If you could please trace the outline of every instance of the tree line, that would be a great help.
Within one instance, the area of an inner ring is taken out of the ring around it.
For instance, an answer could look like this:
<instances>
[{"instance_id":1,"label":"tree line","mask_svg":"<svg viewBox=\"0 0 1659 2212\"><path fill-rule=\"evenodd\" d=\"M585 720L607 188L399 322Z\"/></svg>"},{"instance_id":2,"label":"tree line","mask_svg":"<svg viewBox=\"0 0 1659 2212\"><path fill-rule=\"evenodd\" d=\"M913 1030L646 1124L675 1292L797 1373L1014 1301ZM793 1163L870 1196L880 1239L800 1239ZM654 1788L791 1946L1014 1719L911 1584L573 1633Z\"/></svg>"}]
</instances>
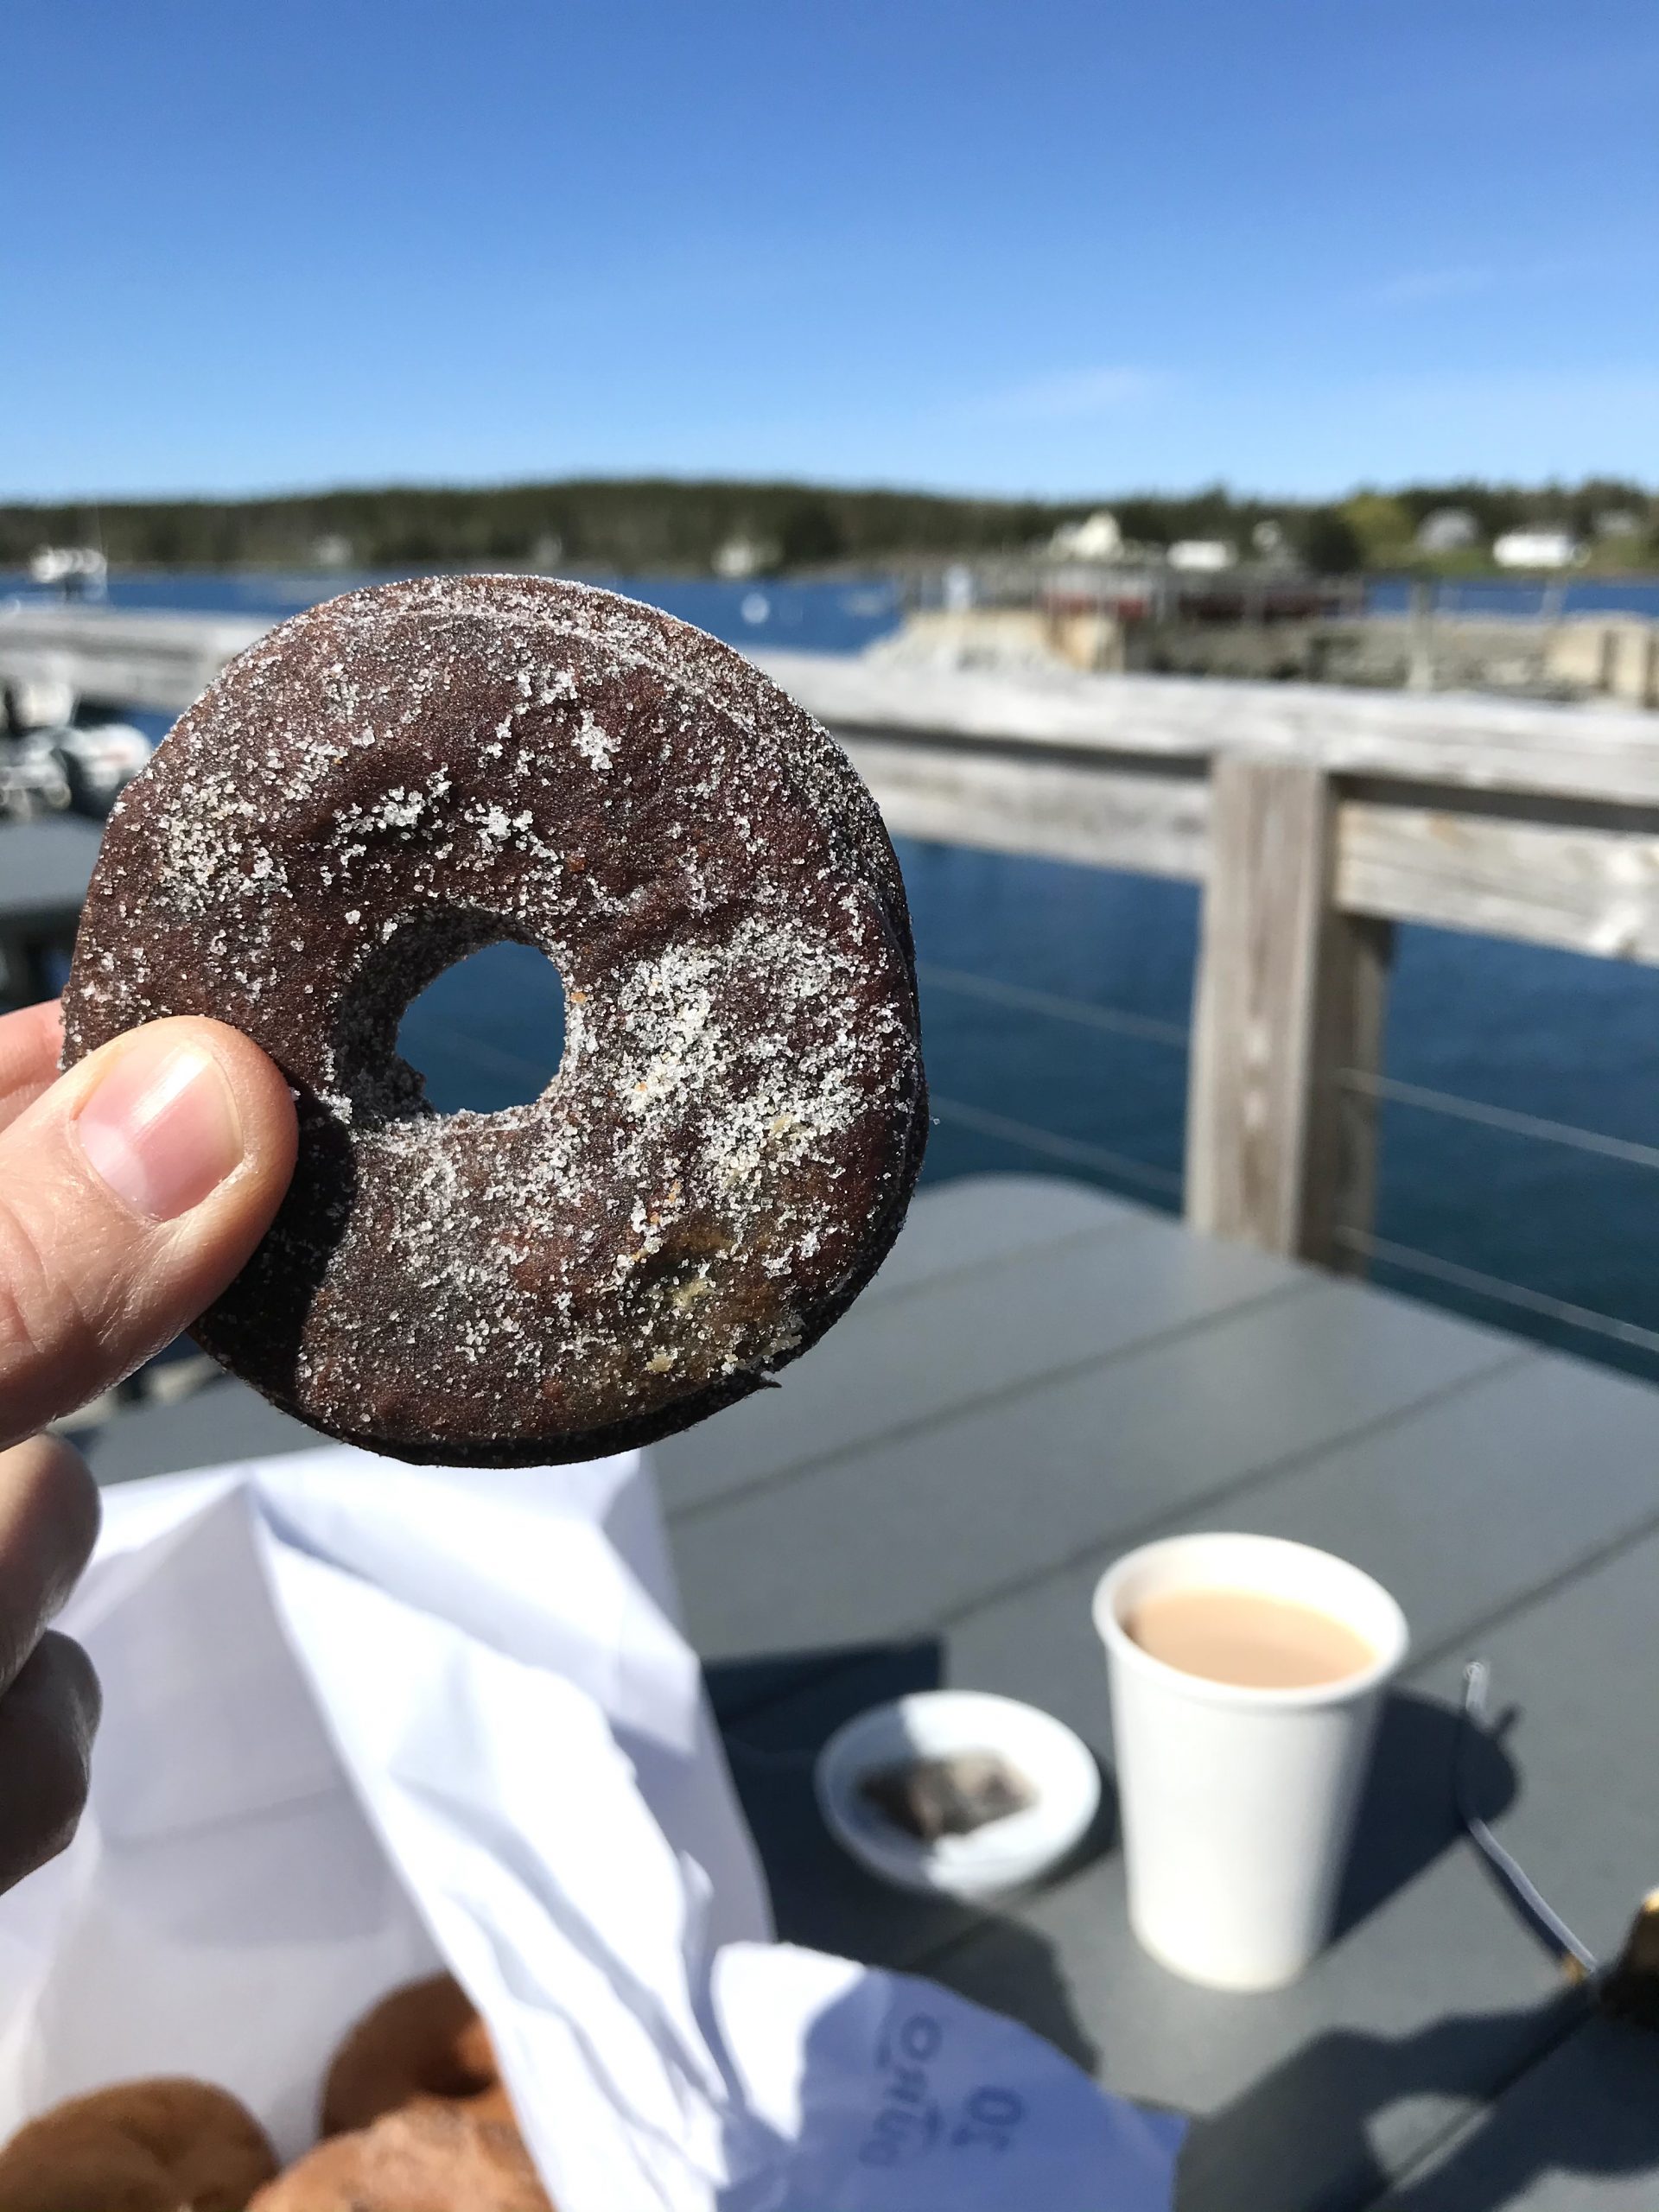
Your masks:
<instances>
[{"instance_id":1,"label":"tree line","mask_svg":"<svg viewBox=\"0 0 1659 2212\"><path fill-rule=\"evenodd\" d=\"M1220 485L1183 495L1146 494L1066 501L963 498L917 492L717 480L591 479L499 486L353 488L251 499L132 500L0 505L0 568L17 568L41 544L96 543L116 567L184 569L526 567L604 574L707 573L716 568L782 573L1027 550L1103 505L1116 515L1127 541L1154 547L1190 537L1225 537L1248 554L1261 524L1274 524L1287 548L1324 573L1413 563L1416 532L1427 515L1451 507L1469 514L1482 542L1525 524L1560 527L1603 549L1609 564L1633 566L1659 557L1659 499L1637 483L1610 479L1531 487L1471 482L1408 485L1389 492L1364 489L1337 502L1273 500L1239 494Z\"/></svg>"}]
</instances>

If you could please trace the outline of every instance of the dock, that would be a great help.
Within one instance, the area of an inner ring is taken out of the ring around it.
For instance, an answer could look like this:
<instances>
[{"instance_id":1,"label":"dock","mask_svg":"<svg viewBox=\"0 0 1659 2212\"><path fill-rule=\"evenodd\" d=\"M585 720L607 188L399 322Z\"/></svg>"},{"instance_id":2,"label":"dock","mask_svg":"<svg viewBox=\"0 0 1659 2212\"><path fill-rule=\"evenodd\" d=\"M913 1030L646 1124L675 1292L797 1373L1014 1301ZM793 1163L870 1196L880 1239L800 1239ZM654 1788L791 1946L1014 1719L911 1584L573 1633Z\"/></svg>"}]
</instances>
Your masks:
<instances>
[{"instance_id":1,"label":"dock","mask_svg":"<svg viewBox=\"0 0 1659 2212\"><path fill-rule=\"evenodd\" d=\"M1513 1723L1475 1762L1483 1811L1581 1937L1609 1956L1659 1867L1659 1708L1645 1692L1659 1636L1659 1391L1061 1181L1005 1175L925 1192L883 1273L846 1319L769 1391L653 1451L683 1603L786 1939L925 1974L1033 2025L1119 2092L1192 2115L1180 2211L1615 2212L1659 2198L1659 2043L1599 2018L1585 1991L1570 1989L1459 1832L1451 1786L1462 1662L1483 1655ZM1272 1997L1222 1998L1176 1981L1140 1953L1128 1933L1111 1802L1078 1859L1037 1892L983 1911L886 1891L838 1853L813 1807L811 1758L836 1725L880 1698L940 1684L1002 1692L1058 1713L1110 1764L1105 1672L1088 1611L1094 1579L1116 1554L1155 1534L1217 1525L1298 1537L1355 1559L1399 1595L1414 1630L1409 1670L1389 1702L1335 1943L1306 1981ZM313 1446L313 1435L222 1378L182 1404L138 1408L82 1439L101 1481Z\"/></svg>"}]
</instances>

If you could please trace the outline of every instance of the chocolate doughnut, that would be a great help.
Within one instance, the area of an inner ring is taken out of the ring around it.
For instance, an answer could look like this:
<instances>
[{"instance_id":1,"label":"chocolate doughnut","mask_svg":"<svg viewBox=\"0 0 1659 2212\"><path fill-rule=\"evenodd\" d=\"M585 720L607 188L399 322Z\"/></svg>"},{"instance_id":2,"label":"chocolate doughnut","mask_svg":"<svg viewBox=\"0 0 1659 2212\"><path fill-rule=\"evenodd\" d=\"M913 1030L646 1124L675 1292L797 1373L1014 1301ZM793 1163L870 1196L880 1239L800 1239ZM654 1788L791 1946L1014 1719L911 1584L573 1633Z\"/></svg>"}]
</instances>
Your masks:
<instances>
[{"instance_id":1,"label":"chocolate doughnut","mask_svg":"<svg viewBox=\"0 0 1659 2212\"><path fill-rule=\"evenodd\" d=\"M237 1281L197 1325L204 1346L277 1404L331 1436L414 1461L503 1465L582 1459L666 1435L750 1393L822 1335L872 1275L896 1234L920 1164L926 1117L909 922L897 865L872 801L829 735L737 654L669 616L584 586L516 578L436 578L351 593L281 625L226 667L124 794L105 836L65 995L66 1066L122 1031L162 1015L215 1015L254 1038L283 1068L299 1102L301 1162L278 1220ZM500 1113L437 1115L395 1046L401 1014L428 982L466 954L504 938L541 948L563 976L568 1014L563 1065L538 1099Z\"/></svg>"},{"instance_id":2,"label":"chocolate doughnut","mask_svg":"<svg viewBox=\"0 0 1659 2212\"><path fill-rule=\"evenodd\" d=\"M134 2081L65 2101L23 2126L0 2152L0 2212L242 2212L256 2190L276 2175L276 2160L263 2130L237 2099L208 2083L183 2077Z\"/></svg>"},{"instance_id":3,"label":"chocolate doughnut","mask_svg":"<svg viewBox=\"0 0 1659 2212\"><path fill-rule=\"evenodd\" d=\"M462 2107L430 2102L389 2113L368 2129L332 2138L296 2162L251 2200L246 2212L553 2212L550 2200L513 2123L480 2119Z\"/></svg>"},{"instance_id":4,"label":"chocolate doughnut","mask_svg":"<svg viewBox=\"0 0 1659 2212\"><path fill-rule=\"evenodd\" d=\"M325 2137L366 2127L379 2118L421 2101L458 2102L479 2117L512 2117L487 2029L465 1992L452 1975L442 1974L394 1990L357 2023L343 2040L329 2068L321 2099L321 2131Z\"/></svg>"}]
</instances>

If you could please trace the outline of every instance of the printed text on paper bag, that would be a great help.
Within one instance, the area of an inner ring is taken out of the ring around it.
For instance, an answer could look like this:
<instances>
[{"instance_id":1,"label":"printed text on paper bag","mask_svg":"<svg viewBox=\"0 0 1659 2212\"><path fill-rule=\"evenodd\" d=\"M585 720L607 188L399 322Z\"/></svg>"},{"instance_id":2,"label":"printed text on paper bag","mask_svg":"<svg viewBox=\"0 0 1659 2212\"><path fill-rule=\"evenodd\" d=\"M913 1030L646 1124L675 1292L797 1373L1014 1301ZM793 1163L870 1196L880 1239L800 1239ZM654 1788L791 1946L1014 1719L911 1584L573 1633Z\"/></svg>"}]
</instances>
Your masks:
<instances>
[{"instance_id":1,"label":"printed text on paper bag","mask_svg":"<svg viewBox=\"0 0 1659 2212\"><path fill-rule=\"evenodd\" d=\"M1008 2149L1025 2115L1024 2101L1013 2090L989 2083L975 2087L958 2105L948 2109L933 2089L933 2075L945 2041L944 2024L931 2014L918 2012L908 2014L877 2048L876 2066L881 2076L881 2102L858 2154L861 2164L884 2168L912 2164L940 2149L1000 2152Z\"/></svg>"}]
</instances>

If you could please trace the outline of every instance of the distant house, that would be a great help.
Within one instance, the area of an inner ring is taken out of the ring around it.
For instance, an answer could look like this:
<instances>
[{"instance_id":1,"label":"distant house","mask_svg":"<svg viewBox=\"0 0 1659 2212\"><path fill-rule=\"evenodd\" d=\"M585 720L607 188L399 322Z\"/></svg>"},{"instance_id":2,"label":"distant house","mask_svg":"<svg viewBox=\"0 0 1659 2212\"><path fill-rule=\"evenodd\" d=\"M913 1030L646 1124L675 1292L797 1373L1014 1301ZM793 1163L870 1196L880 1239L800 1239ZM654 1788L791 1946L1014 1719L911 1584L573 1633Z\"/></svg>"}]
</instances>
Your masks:
<instances>
[{"instance_id":1,"label":"distant house","mask_svg":"<svg viewBox=\"0 0 1659 2212\"><path fill-rule=\"evenodd\" d=\"M1605 541L1630 541L1643 535L1643 523L1640 516L1629 509L1616 509L1599 512L1594 518L1594 532L1598 538Z\"/></svg>"},{"instance_id":2,"label":"distant house","mask_svg":"<svg viewBox=\"0 0 1659 2212\"><path fill-rule=\"evenodd\" d=\"M1492 549L1494 561L1501 567L1515 569L1556 569L1573 566L1583 557L1580 542L1567 531L1542 527L1524 527L1498 536Z\"/></svg>"},{"instance_id":3,"label":"distant house","mask_svg":"<svg viewBox=\"0 0 1659 2212\"><path fill-rule=\"evenodd\" d=\"M1414 536L1417 550L1431 556L1460 551L1478 543L1479 531L1476 518L1465 509L1441 508L1426 514Z\"/></svg>"},{"instance_id":4,"label":"distant house","mask_svg":"<svg viewBox=\"0 0 1659 2212\"><path fill-rule=\"evenodd\" d=\"M1106 510L1100 510L1077 522L1062 524L1054 531L1048 549L1055 557L1087 561L1113 561L1120 556L1124 548L1121 528L1115 515Z\"/></svg>"},{"instance_id":5,"label":"distant house","mask_svg":"<svg viewBox=\"0 0 1659 2212\"><path fill-rule=\"evenodd\" d=\"M1166 557L1172 569L1192 573L1217 573L1232 567L1237 559L1236 547L1229 541L1193 539L1175 542L1169 546Z\"/></svg>"},{"instance_id":6,"label":"distant house","mask_svg":"<svg viewBox=\"0 0 1659 2212\"><path fill-rule=\"evenodd\" d=\"M739 581L748 579L777 558L777 549L769 543L741 532L728 538L717 548L712 558L715 575L728 580Z\"/></svg>"}]
</instances>

